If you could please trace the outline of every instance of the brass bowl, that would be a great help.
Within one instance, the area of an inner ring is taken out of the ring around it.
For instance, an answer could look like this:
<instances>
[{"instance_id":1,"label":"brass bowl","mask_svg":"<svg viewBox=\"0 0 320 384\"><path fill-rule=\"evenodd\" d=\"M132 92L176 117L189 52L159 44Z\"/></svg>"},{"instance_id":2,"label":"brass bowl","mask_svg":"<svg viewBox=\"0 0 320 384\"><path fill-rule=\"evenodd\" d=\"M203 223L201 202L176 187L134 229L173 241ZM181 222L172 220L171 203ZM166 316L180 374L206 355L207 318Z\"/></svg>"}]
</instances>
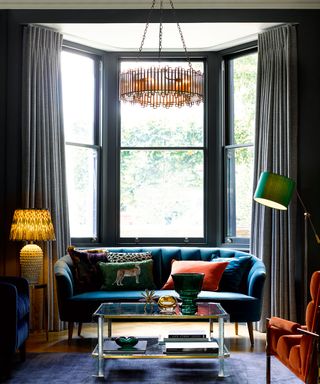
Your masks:
<instances>
[{"instance_id":1,"label":"brass bowl","mask_svg":"<svg viewBox=\"0 0 320 384\"><path fill-rule=\"evenodd\" d=\"M158 300L158 306L161 312L170 312L174 311L175 307L177 306L177 302L176 298L172 296L167 295L165 296L161 296Z\"/></svg>"}]
</instances>

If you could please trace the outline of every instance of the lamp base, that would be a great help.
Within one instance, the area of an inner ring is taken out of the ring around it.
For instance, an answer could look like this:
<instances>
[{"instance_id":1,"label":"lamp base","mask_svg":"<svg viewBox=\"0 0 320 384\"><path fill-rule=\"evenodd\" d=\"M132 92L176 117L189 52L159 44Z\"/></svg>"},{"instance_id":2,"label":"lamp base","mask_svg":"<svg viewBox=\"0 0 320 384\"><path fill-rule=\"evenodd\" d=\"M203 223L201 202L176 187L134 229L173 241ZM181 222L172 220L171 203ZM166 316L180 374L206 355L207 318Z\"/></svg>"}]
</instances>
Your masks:
<instances>
[{"instance_id":1,"label":"lamp base","mask_svg":"<svg viewBox=\"0 0 320 384\"><path fill-rule=\"evenodd\" d=\"M28 280L29 284L35 284L39 282L40 273L43 268L43 254L42 250L38 245L34 244L27 244L21 249L20 254L21 276Z\"/></svg>"}]
</instances>

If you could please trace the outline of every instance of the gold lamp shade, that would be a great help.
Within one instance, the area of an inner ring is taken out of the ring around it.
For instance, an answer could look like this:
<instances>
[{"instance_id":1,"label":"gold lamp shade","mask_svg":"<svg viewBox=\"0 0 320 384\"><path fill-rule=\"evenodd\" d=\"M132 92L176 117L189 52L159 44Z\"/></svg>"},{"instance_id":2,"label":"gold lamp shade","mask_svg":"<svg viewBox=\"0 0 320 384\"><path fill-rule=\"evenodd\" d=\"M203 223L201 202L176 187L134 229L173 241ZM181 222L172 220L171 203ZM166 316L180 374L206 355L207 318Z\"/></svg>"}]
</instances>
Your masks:
<instances>
[{"instance_id":1,"label":"gold lamp shade","mask_svg":"<svg viewBox=\"0 0 320 384\"><path fill-rule=\"evenodd\" d=\"M30 284L36 284L39 280L40 273L43 267L43 253L41 248L37 244L32 244L33 241L44 241L55 240L55 235L50 212L45 209L17 209L14 213L10 234L10 240L20 240L29 241L32 243L26 245L21 249L20 254L21 276L26 278Z\"/></svg>"}]
</instances>

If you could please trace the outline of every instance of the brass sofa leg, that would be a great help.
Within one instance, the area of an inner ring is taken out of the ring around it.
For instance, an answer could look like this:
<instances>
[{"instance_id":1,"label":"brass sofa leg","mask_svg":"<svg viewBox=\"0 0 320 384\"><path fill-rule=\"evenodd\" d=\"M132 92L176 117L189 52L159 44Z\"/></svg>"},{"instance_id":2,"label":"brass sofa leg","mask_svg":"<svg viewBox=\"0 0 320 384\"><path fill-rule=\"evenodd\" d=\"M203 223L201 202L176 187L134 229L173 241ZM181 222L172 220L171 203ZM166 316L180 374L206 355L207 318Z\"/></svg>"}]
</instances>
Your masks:
<instances>
[{"instance_id":1,"label":"brass sofa leg","mask_svg":"<svg viewBox=\"0 0 320 384\"><path fill-rule=\"evenodd\" d=\"M238 336L238 322L235 322L235 335Z\"/></svg>"},{"instance_id":2,"label":"brass sofa leg","mask_svg":"<svg viewBox=\"0 0 320 384\"><path fill-rule=\"evenodd\" d=\"M80 337L82 329L82 322L79 322L78 325L78 336Z\"/></svg>"},{"instance_id":3,"label":"brass sofa leg","mask_svg":"<svg viewBox=\"0 0 320 384\"><path fill-rule=\"evenodd\" d=\"M69 345L71 343L73 334L74 322L68 322L68 341Z\"/></svg>"},{"instance_id":4,"label":"brass sofa leg","mask_svg":"<svg viewBox=\"0 0 320 384\"><path fill-rule=\"evenodd\" d=\"M253 323L251 322L247 322L247 324L249 335L251 346L252 347L254 346L254 342L253 327Z\"/></svg>"}]
</instances>

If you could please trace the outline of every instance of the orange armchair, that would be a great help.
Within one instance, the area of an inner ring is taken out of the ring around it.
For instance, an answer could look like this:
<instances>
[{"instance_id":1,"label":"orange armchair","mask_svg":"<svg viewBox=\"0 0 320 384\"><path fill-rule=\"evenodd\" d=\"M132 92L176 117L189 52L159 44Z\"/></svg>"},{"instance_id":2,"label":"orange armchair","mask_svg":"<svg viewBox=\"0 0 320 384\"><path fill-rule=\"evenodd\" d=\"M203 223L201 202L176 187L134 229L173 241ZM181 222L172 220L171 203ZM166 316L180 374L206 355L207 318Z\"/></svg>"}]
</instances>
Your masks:
<instances>
[{"instance_id":1,"label":"orange armchair","mask_svg":"<svg viewBox=\"0 0 320 384\"><path fill-rule=\"evenodd\" d=\"M318 357L319 323L320 313L319 309L320 299L320 271L315 271L311 277L310 288L311 299L306 309L306 325L302 326L297 323L277 317L273 317L267 320L267 335L266 354L267 358L266 371L266 382L270 384L270 372L271 364L270 357L273 355L288 368L300 379L304 382L310 384L314 384L318 383Z\"/></svg>"}]
</instances>

